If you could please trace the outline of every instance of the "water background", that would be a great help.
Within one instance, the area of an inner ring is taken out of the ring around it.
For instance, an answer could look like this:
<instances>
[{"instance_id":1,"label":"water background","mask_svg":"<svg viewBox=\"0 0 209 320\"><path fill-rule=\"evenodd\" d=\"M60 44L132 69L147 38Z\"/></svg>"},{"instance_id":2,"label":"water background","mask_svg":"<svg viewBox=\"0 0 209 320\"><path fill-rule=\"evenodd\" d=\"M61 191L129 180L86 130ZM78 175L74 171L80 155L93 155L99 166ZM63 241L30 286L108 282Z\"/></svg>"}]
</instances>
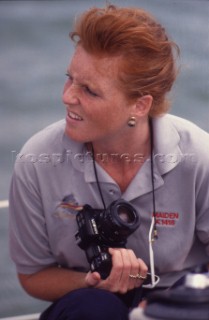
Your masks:
<instances>
[{"instance_id":1,"label":"water background","mask_svg":"<svg viewBox=\"0 0 209 320\"><path fill-rule=\"evenodd\" d=\"M70 1L0 1L0 200L7 199L10 180L15 157L23 144L31 135L47 125L64 117L65 111L61 99L61 95L65 76L66 68L73 51L73 47L68 38L75 16L91 6L106 4L101 0L78 0ZM136 6L145 8L154 14L162 23L167 28L168 32L181 48L181 73L177 81L172 95L173 101L172 113L189 119L209 132L209 0L113 0L112 3L123 6ZM8 209L0 209L0 317L39 312L49 304L28 296L20 287L16 278L14 266L9 257L8 248Z\"/></svg>"}]
</instances>

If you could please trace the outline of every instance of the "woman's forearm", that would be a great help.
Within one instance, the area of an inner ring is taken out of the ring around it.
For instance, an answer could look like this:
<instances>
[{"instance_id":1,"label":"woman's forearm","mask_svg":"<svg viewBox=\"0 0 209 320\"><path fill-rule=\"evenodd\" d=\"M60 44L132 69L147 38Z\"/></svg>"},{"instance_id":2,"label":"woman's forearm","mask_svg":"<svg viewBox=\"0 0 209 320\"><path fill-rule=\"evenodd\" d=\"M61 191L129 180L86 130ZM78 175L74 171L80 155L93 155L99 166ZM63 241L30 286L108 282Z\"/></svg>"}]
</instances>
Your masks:
<instances>
[{"instance_id":1,"label":"woman's forearm","mask_svg":"<svg viewBox=\"0 0 209 320\"><path fill-rule=\"evenodd\" d=\"M86 273L79 272L57 267L50 267L37 272L38 273L28 275L24 274L18 274L19 279L22 286L26 292L32 296L42 300L53 301L58 299L67 293L75 289L87 287L87 285L85 281Z\"/></svg>"},{"instance_id":2,"label":"woman's forearm","mask_svg":"<svg viewBox=\"0 0 209 320\"><path fill-rule=\"evenodd\" d=\"M147 271L147 267L143 260L137 258L132 250L123 248L110 248L109 251L112 257L112 268L110 273L107 278L103 280L98 272L89 272L87 273L79 272L68 269L56 267L50 267L42 270L34 274L29 275L23 274L19 274L20 282L27 293L39 299L50 301L55 301L70 291L81 288L90 287L94 287L112 292L126 293L126 292L142 285L143 281L135 276L134 280L130 278L130 275L141 275L142 277L146 277Z\"/></svg>"}]
</instances>

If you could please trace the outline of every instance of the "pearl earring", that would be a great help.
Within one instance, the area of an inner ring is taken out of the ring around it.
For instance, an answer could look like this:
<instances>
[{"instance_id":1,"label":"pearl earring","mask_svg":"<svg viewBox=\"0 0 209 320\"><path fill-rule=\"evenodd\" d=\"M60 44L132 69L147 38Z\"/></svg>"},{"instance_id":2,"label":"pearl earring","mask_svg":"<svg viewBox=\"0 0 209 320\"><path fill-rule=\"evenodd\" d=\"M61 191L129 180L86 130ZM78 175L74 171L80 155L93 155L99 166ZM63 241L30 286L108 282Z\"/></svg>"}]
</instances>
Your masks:
<instances>
[{"instance_id":1,"label":"pearl earring","mask_svg":"<svg viewBox=\"0 0 209 320\"><path fill-rule=\"evenodd\" d=\"M128 126L131 127L135 127L136 125L136 118L133 116L131 116L128 121Z\"/></svg>"}]
</instances>

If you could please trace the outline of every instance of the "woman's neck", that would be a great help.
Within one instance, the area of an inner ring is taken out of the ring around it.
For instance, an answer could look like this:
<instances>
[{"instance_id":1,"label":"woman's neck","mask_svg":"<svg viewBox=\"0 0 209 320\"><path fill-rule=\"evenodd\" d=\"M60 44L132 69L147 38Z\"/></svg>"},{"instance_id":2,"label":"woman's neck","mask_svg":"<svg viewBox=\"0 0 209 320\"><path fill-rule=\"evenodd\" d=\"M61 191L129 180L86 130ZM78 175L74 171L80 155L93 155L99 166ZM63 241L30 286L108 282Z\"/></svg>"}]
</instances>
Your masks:
<instances>
[{"instance_id":1,"label":"woman's neck","mask_svg":"<svg viewBox=\"0 0 209 320\"><path fill-rule=\"evenodd\" d=\"M122 193L125 191L135 176L151 153L151 141L149 124L142 130L136 136L136 130L131 136L127 137L121 141L116 142L112 140L108 143L102 143L95 142L86 144L89 151L93 151L95 160L112 178L118 185Z\"/></svg>"},{"instance_id":2,"label":"woman's neck","mask_svg":"<svg viewBox=\"0 0 209 320\"><path fill-rule=\"evenodd\" d=\"M115 164L122 166L129 164L134 164L140 160L141 161L145 160L150 154L150 130L148 122L147 124L138 128L133 128L133 131L128 134L124 137L120 138L115 141L113 138L108 141L96 141L87 144L88 151L92 151L92 145L93 147L95 160L99 163L103 162L111 166ZM132 130L132 128L129 129Z\"/></svg>"}]
</instances>

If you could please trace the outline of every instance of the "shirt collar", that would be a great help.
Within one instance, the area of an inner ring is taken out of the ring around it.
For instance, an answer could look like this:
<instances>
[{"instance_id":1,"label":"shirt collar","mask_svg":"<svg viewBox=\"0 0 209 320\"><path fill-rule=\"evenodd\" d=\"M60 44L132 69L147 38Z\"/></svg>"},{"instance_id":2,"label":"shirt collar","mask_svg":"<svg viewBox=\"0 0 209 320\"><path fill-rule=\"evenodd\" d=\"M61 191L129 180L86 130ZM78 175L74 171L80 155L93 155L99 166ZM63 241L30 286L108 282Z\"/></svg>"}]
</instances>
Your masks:
<instances>
[{"instance_id":1,"label":"shirt collar","mask_svg":"<svg viewBox=\"0 0 209 320\"><path fill-rule=\"evenodd\" d=\"M179 144L180 140L180 136L178 132L173 123L171 114L157 118L153 119L153 125L154 147L153 153L154 161L154 165L157 171L162 175L168 172L177 166L181 160L182 153Z\"/></svg>"},{"instance_id":2,"label":"shirt collar","mask_svg":"<svg viewBox=\"0 0 209 320\"><path fill-rule=\"evenodd\" d=\"M154 148L153 152L154 162L154 167L155 189L161 186L163 183L162 175L170 171L178 165L181 160L182 153L179 146L180 136L173 123L172 116L168 115L167 115L153 119L153 128ZM91 154L86 148L85 144L74 141L69 138L64 133L63 138L63 142L65 150L70 158L74 167L78 170L85 173L84 174L86 182L96 182L93 166ZM124 194L125 198L134 197L134 190L137 190L137 196L151 191L152 187L150 182L151 178L150 159L147 159L134 179ZM103 169L96 164L100 182L113 182Z\"/></svg>"},{"instance_id":3,"label":"shirt collar","mask_svg":"<svg viewBox=\"0 0 209 320\"><path fill-rule=\"evenodd\" d=\"M154 148L153 152L154 176L154 188L155 190L162 186L164 183L162 176L176 167L180 163L182 154L181 150L179 146L180 138L179 134L174 125L172 120L172 116L167 115L157 118L153 118L153 130ZM151 163L150 157L148 158L143 165L123 195L123 198L129 201L140 196L152 191Z\"/></svg>"},{"instance_id":4,"label":"shirt collar","mask_svg":"<svg viewBox=\"0 0 209 320\"><path fill-rule=\"evenodd\" d=\"M65 152L71 161L73 167L79 171L84 173L84 177L86 182L95 182L96 180L95 174L94 172L93 161L92 157L91 152L88 151L85 144L77 142L72 140L65 134L63 134L63 143L65 150ZM99 177L99 181L102 182L110 182L114 183L114 182L104 170L96 163L96 169Z\"/></svg>"}]
</instances>

